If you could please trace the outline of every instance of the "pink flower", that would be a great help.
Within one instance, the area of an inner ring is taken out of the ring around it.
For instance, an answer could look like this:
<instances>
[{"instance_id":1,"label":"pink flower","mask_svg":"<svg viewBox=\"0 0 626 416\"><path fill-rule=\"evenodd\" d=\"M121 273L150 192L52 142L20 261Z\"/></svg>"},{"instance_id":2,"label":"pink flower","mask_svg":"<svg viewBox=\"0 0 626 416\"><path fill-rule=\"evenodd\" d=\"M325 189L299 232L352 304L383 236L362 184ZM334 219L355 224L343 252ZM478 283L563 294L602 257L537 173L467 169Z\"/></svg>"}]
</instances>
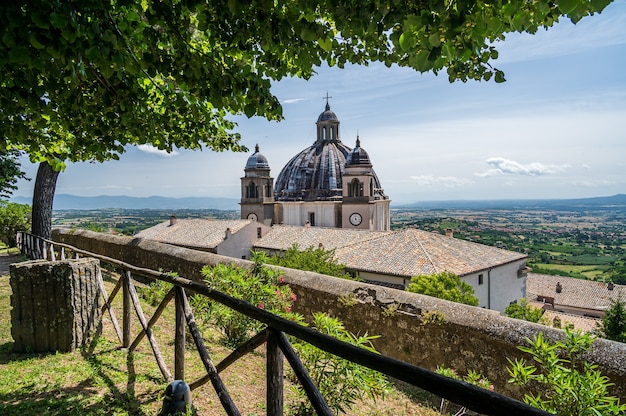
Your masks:
<instances>
[{"instance_id":1,"label":"pink flower","mask_svg":"<svg viewBox=\"0 0 626 416\"><path fill-rule=\"evenodd\" d=\"M290 307L286 307L286 312L291 312L291 308Z\"/></svg>"},{"instance_id":2,"label":"pink flower","mask_svg":"<svg viewBox=\"0 0 626 416\"><path fill-rule=\"evenodd\" d=\"M281 276L279 278L279 283L281 283L281 284L285 282L284 278L285 277Z\"/></svg>"},{"instance_id":3,"label":"pink flower","mask_svg":"<svg viewBox=\"0 0 626 416\"><path fill-rule=\"evenodd\" d=\"M261 302L256 306L259 307L257 308L264 309L264 304L265 303Z\"/></svg>"},{"instance_id":4,"label":"pink flower","mask_svg":"<svg viewBox=\"0 0 626 416\"><path fill-rule=\"evenodd\" d=\"M297 299L297 295L296 294L292 294L291 297L291 299L294 303Z\"/></svg>"},{"instance_id":5,"label":"pink flower","mask_svg":"<svg viewBox=\"0 0 626 416\"><path fill-rule=\"evenodd\" d=\"M495 390L494 385L491 384L489 387L490 392L491 391L494 391Z\"/></svg>"}]
</instances>

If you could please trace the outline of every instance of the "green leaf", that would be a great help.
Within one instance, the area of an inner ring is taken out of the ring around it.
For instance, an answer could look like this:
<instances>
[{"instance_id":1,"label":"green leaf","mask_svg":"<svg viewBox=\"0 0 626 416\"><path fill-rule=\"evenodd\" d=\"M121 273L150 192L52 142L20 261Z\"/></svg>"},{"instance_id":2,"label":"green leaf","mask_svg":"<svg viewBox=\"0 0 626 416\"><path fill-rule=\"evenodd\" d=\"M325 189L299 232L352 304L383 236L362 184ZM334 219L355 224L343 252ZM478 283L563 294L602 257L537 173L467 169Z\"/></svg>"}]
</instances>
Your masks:
<instances>
[{"instance_id":1,"label":"green leaf","mask_svg":"<svg viewBox=\"0 0 626 416\"><path fill-rule=\"evenodd\" d=\"M577 8L580 2L580 0L558 0L558 6L562 13L567 14L568 14L573 11Z\"/></svg>"},{"instance_id":2,"label":"green leaf","mask_svg":"<svg viewBox=\"0 0 626 416\"><path fill-rule=\"evenodd\" d=\"M55 12L54 12L50 14L50 23L51 21L53 27L57 29L64 29L68 24L69 20L67 16L66 15L62 15Z\"/></svg>"},{"instance_id":3,"label":"green leaf","mask_svg":"<svg viewBox=\"0 0 626 416\"><path fill-rule=\"evenodd\" d=\"M327 39L319 38L318 41L319 46L325 51L328 52L330 52L332 48L332 41L331 39Z\"/></svg>"},{"instance_id":4,"label":"green leaf","mask_svg":"<svg viewBox=\"0 0 626 416\"><path fill-rule=\"evenodd\" d=\"M37 49L44 49L45 47L37 38L36 34L34 33L30 33L29 36L29 40L31 45Z\"/></svg>"},{"instance_id":5,"label":"green leaf","mask_svg":"<svg viewBox=\"0 0 626 416\"><path fill-rule=\"evenodd\" d=\"M604 10L613 0L591 0L590 3L592 7L592 9L596 12L600 12Z\"/></svg>"},{"instance_id":6,"label":"green leaf","mask_svg":"<svg viewBox=\"0 0 626 416\"><path fill-rule=\"evenodd\" d=\"M408 51L412 49L415 45L416 44L415 39L412 33L408 32L405 32L401 34L399 38L399 42L400 46L403 51Z\"/></svg>"}]
</instances>

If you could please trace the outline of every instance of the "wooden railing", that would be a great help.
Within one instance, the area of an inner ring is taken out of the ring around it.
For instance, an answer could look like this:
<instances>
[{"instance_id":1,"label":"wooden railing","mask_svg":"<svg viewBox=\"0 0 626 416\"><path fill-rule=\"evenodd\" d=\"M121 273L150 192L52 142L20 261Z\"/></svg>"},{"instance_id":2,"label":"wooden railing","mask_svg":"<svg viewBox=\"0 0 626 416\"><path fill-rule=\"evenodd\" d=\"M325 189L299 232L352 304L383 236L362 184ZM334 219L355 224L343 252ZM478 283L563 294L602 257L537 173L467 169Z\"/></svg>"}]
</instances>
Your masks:
<instances>
[{"instance_id":1,"label":"wooden railing","mask_svg":"<svg viewBox=\"0 0 626 416\"><path fill-rule=\"evenodd\" d=\"M487 415L546 415L550 414L503 395L461 381L455 380L405 362L377 354L344 342L268 312L244 301L214 290L207 286L182 277L135 266L112 258L88 252L75 247L39 238L28 233L18 233L17 240L21 252L32 259L59 260L68 258L70 253L76 258L81 256L96 258L121 270L121 277L109 296L106 291L101 274L98 278L104 301L102 311L108 311L116 333L122 346L132 352L144 338L148 339L157 363L164 379L168 381L185 379L185 336L188 329L206 371L206 375L188 384L192 390L210 381L218 396L227 415L241 415L218 374L239 359L264 343L266 347L266 409L269 416L283 415L283 363L284 357L292 368L318 415L333 415L331 410L310 377L285 334L290 335L335 355L425 390L479 413ZM187 298L188 291L203 295L266 325L265 329L237 348L218 364L214 364L205 346ZM152 328L168 305L173 299L175 310L174 375L168 369L152 332ZM173 288L168 292L150 319L145 319L134 284L134 276L163 281L173 284ZM122 294L122 324L121 329L111 302L121 290ZM131 341L131 308L134 308L142 328L140 333Z\"/></svg>"}]
</instances>

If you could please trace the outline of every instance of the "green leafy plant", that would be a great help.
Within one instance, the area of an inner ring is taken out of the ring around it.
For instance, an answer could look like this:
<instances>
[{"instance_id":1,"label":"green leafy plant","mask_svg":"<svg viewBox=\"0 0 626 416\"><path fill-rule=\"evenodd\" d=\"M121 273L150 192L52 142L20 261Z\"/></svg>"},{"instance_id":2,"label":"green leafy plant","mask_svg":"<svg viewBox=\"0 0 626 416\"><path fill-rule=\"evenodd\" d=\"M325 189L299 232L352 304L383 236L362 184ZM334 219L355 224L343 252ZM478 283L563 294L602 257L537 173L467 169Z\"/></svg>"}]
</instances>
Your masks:
<instances>
[{"instance_id":1,"label":"green leafy plant","mask_svg":"<svg viewBox=\"0 0 626 416\"><path fill-rule=\"evenodd\" d=\"M374 398L385 395L390 387L384 375L375 371L335 356L304 342L296 342L294 346L313 381L320 391L329 406L336 414L343 413L352 407L356 401L364 395ZM376 353L371 341L380 337L367 335L357 336L348 331L340 320L323 313L315 313L313 325L318 331L332 336L338 339ZM302 416L315 414L303 388L298 383L291 388L295 394L295 400L290 405L291 410L295 415Z\"/></svg>"},{"instance_id":2,"label":"green leafy plant","mask_svg":"<svg viewBox=\"0 0 626 416\"><path fill-rule=\"evenodd\" d=\"M220 264L211 267L205 266L202 270L205 283L212 288L236 298L244 300L260 308L299 321L299 316L291 312L292 303L296 301L296 296L285 283L280 273L265 266L266 256L262 253L253 253L254 267L249 270L237 266ZM224 334L224 343L231 346L235 346L248 339L252 333L260 330L265 325L221 304L213 301L203 301L194 296L193 304L195 312L205 320L212 320Z\"/></svg>"},{"instance_id":3,"label":"green leafy plant","mask_svg":"<svg viewBox=\"0 0 626 416\"><path fill-rule=\"evenodd\" d=\"M137 289L139 296L153 306L157 306L163 299L167 293L172 288L173 284L160 280L155 280L146 287L141 287Z\"/></svg>"},{"instance_id":4,"label":"green leafy plant","mask_svg":"<svg viewBox=\"0 0 626 416\"><path fill-rule=\"evenodd\" d=\"M626 405L620 403L619 399L609 394L608 389L612 384L607 377L602 375L596 366L581 358L590 347L595 337L588 333L573 332L566 327L564 341L548 342L540 332L533 340L528 339L529 346L519 346L519 350L529 353L535 363L528 364L525 359L508 360L510 365L508 371L511 376L510 382L523 387L526 391L523 400L530 405L562 416L611 415L622 415L626 410Z\"/></svg>"},{"instance_id":5,"label":"green leafy plant","mask_svg":"<svg viewBox=\"0 0 626 416\"><path fill-rule=\"evenodd\" d=\"M540 308L536 308L529 304L527 298L522 298L519 303L512 303L506 307L502 314L511 318L520 319L536 323L541 320L544 311Z\"/></svg>"},{"instance_id":6,"label":"green leafy plant","mask_svg":"<svg viewBox=\"0 0 626 416\"><path fill-rule=\"evenodd\" d=\"M296 244L293 244L289 249L282 253L272 256L267 259L268 263L285 267L302 270L311 271L322 274L349 279L353 279L345 270L345 266L338 263L334 258L335 250L326 250L321 247L315 248L311 246L303 250Z\"/></svg>"},{"instance_id":7,"label":"green leafy plant","mask_svg":"<svg viewBox=\"0 0 626 416\"><path fill-rule=\"evenodd\" d=\"M612 301L611 306L605 313L599 326L598 330L603 338L620 342L626 342L626 308L624 303L621 299L614 301Z\"/></svg>"},{"instance_id":8,"label":"green leafy plant","mask_svg":"<svg viewBox=\"0 0 626 416\"><path fill-rule=\"evenodd\" d=\"M493 391L494 387L490 381L479 373L470 369L464 377L460 376L453 368L441 367L438 366L435 372L444 376L458 380L461 380L485 389ZM447 399L441 398L440 411L441 416L447 413L450 403ZM467 408L461 406L454 414L454 416L461 416L467 414Z\"/></svg>"},{"instance_id":9,"label":"green leafy plant","mask_svg":"<svg viewBox=\"0 0 626 416\"><path fill-rule=\"evenodd\" d=\"M31 225L31 208L29 205L0 201L0 241L9 247L16 247L16 235L18 231L30 231Z\"/></svg>"},{"instance_id":10,"label":"green leafy plant","mask_svg":"<svg viewBox=\"0 0 626 416\"><path fill-rule=\"evenodd\" d=\"M461 280L459 276L447 271L430 275L419 275L411 278L411 281L407 287L406 291L422 294L473 306L477 306L479 302L475 295L473 288L467 283Z\"/></svg>"}]
</instances>

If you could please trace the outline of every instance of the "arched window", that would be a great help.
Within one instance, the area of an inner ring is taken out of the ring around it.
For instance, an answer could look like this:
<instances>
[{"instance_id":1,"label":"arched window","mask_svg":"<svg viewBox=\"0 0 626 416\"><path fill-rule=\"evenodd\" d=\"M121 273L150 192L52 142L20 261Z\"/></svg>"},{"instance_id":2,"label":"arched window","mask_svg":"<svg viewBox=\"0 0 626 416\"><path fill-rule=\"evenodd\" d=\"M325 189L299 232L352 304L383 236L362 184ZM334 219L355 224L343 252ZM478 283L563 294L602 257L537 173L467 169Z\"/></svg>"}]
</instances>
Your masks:
<instances>
[{"instance_id":1,"label":"arched window","mask_svg":"<svg viewBox=\"0 0 626 416\"><path fill-rule=\"evenodd\" d=\"M258 198L258 189L257 185L253 182L251 181L249 185L246 188L246 197L249 198Z\"/></svg>"},{"instance_id":2,"label":"arched window","mask_svg":"<svg viewBox=\"0 0 626 416\"><path fill-rule=\"evenodd\" d=\"M363 183L358 180L356 178L352 180L348 186L348 196L351 197L359 197L363 196Z\"/></svg>"}]
</instances>

